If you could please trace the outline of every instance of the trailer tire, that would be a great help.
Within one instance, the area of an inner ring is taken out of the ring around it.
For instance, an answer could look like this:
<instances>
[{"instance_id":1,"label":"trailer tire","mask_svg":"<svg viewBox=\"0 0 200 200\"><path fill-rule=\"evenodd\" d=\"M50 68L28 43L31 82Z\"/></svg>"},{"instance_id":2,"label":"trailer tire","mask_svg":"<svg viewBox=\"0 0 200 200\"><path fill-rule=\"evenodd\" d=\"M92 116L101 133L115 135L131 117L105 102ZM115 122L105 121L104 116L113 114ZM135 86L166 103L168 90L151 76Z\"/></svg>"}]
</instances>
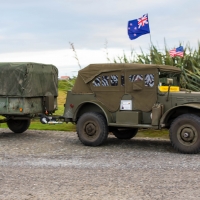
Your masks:
<instances>
[{"instance_id":1,"label":"trailer tire","mask_svg":"<svg viewBox=\"0 0 200 200\"><path fill-rule=\"evenodd\" d=\"M93 112L89 112L82 115L79 119L77 125L77 133L80 140L84 145L89 146L98 146L105 142L108 136L108 128L105 117L102 115L98 113Z\"/></svg>"},{"instance_id":2,"label":"trailer tire","mask_svg":"<svg viewBox=\"0 0 200 200\"><path fill-rule=\"evenodd\" d=\"M30 119L24 120L17 120L9 119L7 122L7 124L10 130L17 134L22 133L28 129L30 125L31 121Z\"/></svg>"},{"instance_id":3,"label":"trailer tire","mask_svg":"<svg viewBox=\"0 0 200 200\"><path fill-rule=\"evenodd\" d=\"M177 150L182 153L193 154L198 153L200 150L200 117L196 116L198 115L190 114L183 114L175 119L172 123L170 129L170 139L173 147Z\"/></svg>"}]
</instances>

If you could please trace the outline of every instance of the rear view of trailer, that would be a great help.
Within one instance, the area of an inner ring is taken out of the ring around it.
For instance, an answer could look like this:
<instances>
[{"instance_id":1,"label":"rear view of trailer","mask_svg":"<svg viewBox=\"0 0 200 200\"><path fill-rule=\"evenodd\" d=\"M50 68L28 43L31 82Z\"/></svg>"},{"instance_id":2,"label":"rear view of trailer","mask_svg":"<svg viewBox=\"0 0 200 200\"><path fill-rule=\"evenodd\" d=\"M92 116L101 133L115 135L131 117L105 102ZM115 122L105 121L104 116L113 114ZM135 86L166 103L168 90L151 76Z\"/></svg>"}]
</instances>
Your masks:
<instances>
[{"instance_id":1,"label":"rear view of trailer","mask_svg":"<svg viewBox=\"0 0 200 200\"><path fill-rule=\"evenodd\" d=\"M53 113L57 109L58 83L58 71L56 67L52 65L41 64L37 63L0 63L0 113L4 118L1 119L0 122L6 122L8 126L13 132L18 133L24 132L29 127L31 118L35 117L42 113L49 114Z\"/></svg>"}]
</instances>

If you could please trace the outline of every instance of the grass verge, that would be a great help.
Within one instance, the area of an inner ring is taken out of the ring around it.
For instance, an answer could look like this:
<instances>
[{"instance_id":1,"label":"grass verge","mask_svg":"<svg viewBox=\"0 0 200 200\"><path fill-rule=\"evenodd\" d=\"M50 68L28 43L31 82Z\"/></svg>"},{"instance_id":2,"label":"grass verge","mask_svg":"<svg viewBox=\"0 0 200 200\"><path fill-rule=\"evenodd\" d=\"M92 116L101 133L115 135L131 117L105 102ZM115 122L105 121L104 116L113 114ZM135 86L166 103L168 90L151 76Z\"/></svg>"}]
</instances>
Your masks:
<instances>
[{"instance_id":1,"label":"grass verge","mask_svg":"<svg viewBox=\"0 0 200 200\"><path fill-rule=\"evenodd\" d=\"M31 130L48 130L72 132L76 132L76 127L74 124L70 123L57 124L55 125L41 124L40 121L36 120L33 120L29 128ZM137 134L136 137L145 137L154 138L169 139L169 134L168 130L164 129L163 130L145 129L140 129ZM0 128L8 128L6 124L4 123L5 124L0 124L1 125Z\"/></svg>"},{"instance_id":2,"label":"grass verge","mask_svg":"<svg viewBox=\"0 0 200 200\"><path fill-rule=\"evenodd\" d=\"M139 137L145 137L156 138L169 139L169 131L165 129L160 130L148 129L140 129L137 134L136 136Z\"/></svg>"},{"instance_id":3,"label":"grass verge","mask_svg":"<svg viewBox=\"0 0 200 200\"><path fill-rule=\"evenodd\" d=\"M32 120L31 124L29 128L31 130L53 130L58 131L75 132L76 130L76 126L74 124L70 123L57 124L55 125L43 124L38 120ZM0 128L8 128L8 127L6 123L2 123L1 125L0 123Z\"/></svg>"}]
</instances>

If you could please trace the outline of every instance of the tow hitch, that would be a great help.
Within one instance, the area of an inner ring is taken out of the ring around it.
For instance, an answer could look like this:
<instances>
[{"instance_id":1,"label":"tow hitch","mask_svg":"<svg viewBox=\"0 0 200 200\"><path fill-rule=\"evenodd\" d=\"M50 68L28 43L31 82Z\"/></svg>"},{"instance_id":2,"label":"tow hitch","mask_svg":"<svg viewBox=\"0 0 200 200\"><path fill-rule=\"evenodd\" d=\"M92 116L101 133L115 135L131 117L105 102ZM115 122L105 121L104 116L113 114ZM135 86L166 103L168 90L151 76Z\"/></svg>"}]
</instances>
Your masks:
<instances>
[{"instance_id":1,"label":"tow hitch","mask_svg":"<svg viewBox=\"0 0 200 200\"><path fill-rule=\"evenodd\" d=\"M55 125L56 124L62 124L64 121L64 117L60 116L57 117L55 116L52 117L52 116L41 115L40 118L40 122L43 124Z\"/></svg>"}]
</instances>

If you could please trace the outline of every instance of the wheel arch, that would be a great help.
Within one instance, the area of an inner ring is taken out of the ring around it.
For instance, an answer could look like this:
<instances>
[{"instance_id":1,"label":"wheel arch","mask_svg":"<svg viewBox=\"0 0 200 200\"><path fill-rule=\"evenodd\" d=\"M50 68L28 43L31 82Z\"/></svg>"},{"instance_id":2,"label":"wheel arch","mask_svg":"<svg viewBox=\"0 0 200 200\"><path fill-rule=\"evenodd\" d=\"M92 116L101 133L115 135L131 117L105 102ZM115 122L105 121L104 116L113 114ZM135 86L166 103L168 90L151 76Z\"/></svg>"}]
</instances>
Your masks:
<instances>
[{"instance_id":1,"label":"wheel arch","mask_svg":"<svg viewBox=\"0 0 200 200\"><path fill-rule=\"evenodd\" d=\"M92 102L84 102L79 105L76 110L73 117L73 121L77 122L78 118L82 115L87 112L96 112L102 114L106 119L107 124L111 122L112 122L112 116L105 106L102 104L98 102L94 102L94 101Z\"/></svg>"},{"instance_id":2,"label":"wheel arch","mask_svg":"<svg viewBox=\"0 0 200 200\"><path fill-rule=\"evenodd\" d=\"M162 118L161 116L160 125L161 127L165 127L169 128L171 124L172 121L179 116L183 114L194 114L198 116L200 116L200 104L186 104L178 106L172 108L163 114Z\"/></svg>"}]
</instances>

